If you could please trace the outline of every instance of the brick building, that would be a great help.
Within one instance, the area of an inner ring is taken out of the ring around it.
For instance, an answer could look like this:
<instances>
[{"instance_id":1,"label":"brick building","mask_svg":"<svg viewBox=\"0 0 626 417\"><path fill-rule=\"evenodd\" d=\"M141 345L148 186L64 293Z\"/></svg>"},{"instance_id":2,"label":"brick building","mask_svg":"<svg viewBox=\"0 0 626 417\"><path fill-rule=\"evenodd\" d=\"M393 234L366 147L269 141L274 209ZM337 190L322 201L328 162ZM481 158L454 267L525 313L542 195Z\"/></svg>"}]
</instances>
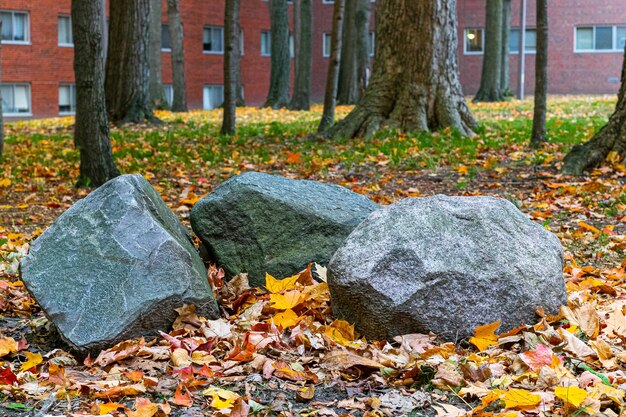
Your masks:
<instances>
[{"instance_id":1,"label":"brick building","mask_svg":"<svg viewBox=\"0 0 626 417\"><path fill-rule=\"evenodd\" d=\"M75 108L75 93L73 69L73 55L69 0L0 0L0 17L2 21L2 93L4 114L9 117L41 117L72 113ZM621 0L586 1L580 0L555 0L550 2L550 51L549 80L551 93L566 94L615 93L618 89L623 47L626 36L626 8ZM221 104L223 76L223 1L185 0L181 2L184 31L185 65L188 103L191 109L212 108ZM269 13L267 0L241 0L241 23L243 32L242 81L246 103L250 105L261 105L267 93L270 67ZM466 94L474 94L479 86L484 36L485 0L458 0L459 18L459 60L462 83ZM333 8L333 0L313 0L314 19L312 97L317 103L323 99ZM527 20L528 24L527 65L526 75L527 91L532 93L534 61L534 2L529 1ZM511 72L512 88L516 86L518 54L515 40L519 35L520 0L513 0L511 44ZM171 68L168 36L164 29L162 56L164 89L171 98ZM164 4L164 28L166 17Z\"/></svg>"}]
</instances>

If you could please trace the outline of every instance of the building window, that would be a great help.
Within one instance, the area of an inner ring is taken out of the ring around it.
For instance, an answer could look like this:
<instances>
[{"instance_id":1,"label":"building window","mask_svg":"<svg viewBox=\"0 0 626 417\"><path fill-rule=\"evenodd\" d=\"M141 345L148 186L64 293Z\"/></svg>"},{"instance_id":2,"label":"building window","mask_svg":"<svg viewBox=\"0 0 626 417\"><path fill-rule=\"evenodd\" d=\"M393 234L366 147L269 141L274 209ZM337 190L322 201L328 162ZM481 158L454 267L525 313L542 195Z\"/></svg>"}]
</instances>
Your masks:
<instances>
[{"instance_id":1,"label":"building window","mask_svg":"<svg viewBox=\"0 0 626 417\"><path fill-rule=\"evenodd\" d=\"M330 57L331 51L331 33L323 33L323 57Z\"/></svg>"},{"instance_id":2,"label":"building window","mask_svg":"<svg viewBox=\"0 0 626 417\"><path fill-rule=\"evenodd\" d=\"M334 4L334 0L323 0L322 3L325 4Z\"/></svg>"},{"instance_id":3,"label":"building window","mask_svg":"<svg viewBox=\"0 0 626 417\"><path fill-rule=\"evenodd\" d=\"M240 45L240 55L244 55L244 34L243 29L240 29L239 35L240 35L239 41Z\"/></svg>"},{"instance_id":4,"label":"building window","mask_svg":"<svg viewBox=\"0 0 626 417\"><path fill-rule=\"evenodd\" d=\"M587 27L577 27L575 30L575 52L623 52L626 41L626 26L589 26Z\"/></svg>"},{"instance_id":5,"label":"building window","mask_svg":"<svg viewBox=\"0 0 626 417\"><path fill-rule=\"evenodd\" d=\"M24 12L4 11L0 11L0 17L2 24L1 38L3 42L12 42L25 43L29 42L29 22L28 13Z\"/></svg>"},{"instance_id":6,"label":"building window","mask_svg":"<svg viewBox=\"0 0 626 417\"><path fill-rule=\"evenodd\" d=\"M270 56L271 54L271 32L269 31L261 31L261 56Z\"/></svg>"},{"instance_id":7,"label":"building window","mask_svg":"<svg viewBox=\"0 0 626 417\"><path fill-rule=\"evenodd\" d=\"M4 115L25 115L31 113L30 98L30 84L12 84L4 83L0 85L0 90L2 97L2 110Z\"/></svg>"},{"instance_id":8,"label":"building window","mask_svg":"<svg viewBox=\"0 0 626 417\"><path fill-rule=\"evenodd\" d=\"M167 103L171 108L173 101L173 86L170 84L164 84L163 87L164 95Z\"/></svg>"},{"instance_id":9,"label":"building window","mask_svg":"<svg viewBox=\"0 0 626 417\"><path fill-rule=\"evenodd\" d=\"M464 38L464 48L465 54L482 54L484 51L484 42L483 29L465 29Z\"/></svg>"},{"instance_id":10,"label":"building window","mask_svg":"<svg viewBox=\"0 0 626 417\"><path fill-rule=\"evenodd\" d=\"M222 106L224 99L224 90L222 85L211 85L203 87L203 110L211 110Z\"/></svg>"},{"instance_id":11,"label":"building window","mask_svg":"<svg viewBox=\"0 0 626 417\"><path fill-rule=\"evenodd\" d=\"M369 54L370 56L374 56L375 50L375 33L374 31L370 31L369 34Z\"/></svg>"},{"instance_id":12,"label":"building window","mask_svg":"<svg viewBox=\"0 0 626 417\"><path fill-rule=\"evenodd\" d=\"M71 16L58 16L58 46L73 46L73 40L71 20Z\"/></svg>"},{"instance_id":13,"label":"building window","mask_svg":"<svg viewBox=\"0 0 626 417\"><path fill-rule=\"evenodd\" d=\"M171 42L170 37L169 28L168 24L162 24L161 37L161 50L165 52L170 52L171 50Z\"/></svg>"},{"instance_id":14,"label":"building window","mask_svg":"<svg viewBox=\"0 0 626 417\"><path fill-rule=\"evenodd\" d=\"M290 32L288 41L289 43L289 49L290 57L293 58L295 57L295 41L294 37L292 33L291 34Z\"/></svg>"},{"instance_id":15,"label":"building window","mask_svg":"<svg viewBox=\"0 0 626 417\"><path fill-rule=\"evenodd\" d=\"M74 114L76 111L76 89L75 84L60 84L59 87L59 114Z\"/></svg>"},{"instance_id":16,"label":"building window","mask_svg":"<svg viewBox=\"0 0 626 417\"><path fill-rule=\"evenodd\" d=\"M204 27L203 36L203 51L207 53L224 54L224 32L223 27L212 26Z\"/></svg>"},{"instance_id":17,"label":"building window","mask_svg":"<svg viewBox=\"0 0 626 417\"><path fill-rule=\"evenodd\" d=\"M536 53L536 44L537 38L536 29L526 29L525 53ZM511 29L509 39L509 52L514 54L519 53L520 31L519 29Z\"/></svg>"}]
</instances>

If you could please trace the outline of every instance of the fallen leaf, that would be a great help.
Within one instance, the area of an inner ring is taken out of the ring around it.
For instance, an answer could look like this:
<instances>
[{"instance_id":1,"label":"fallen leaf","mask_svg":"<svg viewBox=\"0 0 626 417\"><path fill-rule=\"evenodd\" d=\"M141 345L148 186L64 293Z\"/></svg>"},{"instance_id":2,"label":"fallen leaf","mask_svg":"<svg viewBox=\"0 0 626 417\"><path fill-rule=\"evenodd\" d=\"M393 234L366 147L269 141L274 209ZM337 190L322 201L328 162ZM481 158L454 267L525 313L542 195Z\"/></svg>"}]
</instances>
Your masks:
<instances>
[{"instance_id":1,"label":"fallen leaf","mask_svg":"<svg viewBox=\"0 0 626 417\"><path fill-rule=\"evenodd\" d=\"M496 330L500 325L501 321L499 319L498 321L485 325L476 327L475 331L474 336L469 339L469 342L473 344L482 352L490 346L496 345L498 341L498 336L494 334Z\"/></svg>"}]
</instances>

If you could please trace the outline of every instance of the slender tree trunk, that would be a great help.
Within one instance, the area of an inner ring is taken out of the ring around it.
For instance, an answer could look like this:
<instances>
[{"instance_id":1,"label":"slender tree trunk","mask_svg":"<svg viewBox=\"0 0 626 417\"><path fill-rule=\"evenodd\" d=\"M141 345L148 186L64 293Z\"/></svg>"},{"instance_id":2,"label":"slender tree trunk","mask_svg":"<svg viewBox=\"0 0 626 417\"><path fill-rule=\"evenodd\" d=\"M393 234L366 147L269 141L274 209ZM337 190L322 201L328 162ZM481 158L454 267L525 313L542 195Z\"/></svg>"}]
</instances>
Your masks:
<instances>
[{"instance_id":1,"label":"slender tree trunk","mask_svg":"<svg viewBox=\"0 0 626 417\"><path fill-rule=\"evenodd\" d=\"M626 155L626 49L625 51L625 59L622 70L621 81L621 85L615 110L604 127L600 129L593 138L584 144L575 146L564 159L563 173L567 175L581 175L586 171L590 170L600 165L610 154L615 153L611 156L622 160Z\"/></svg>"},{"instance_id":2,"label":"slender tree trunk","mask_svg":"<svg viewBox=\"0 0 626 417\"><path fill-rule=\"evenodd\" d=\"M145 120L155 121L150 102L149 87L149 65L148 61L150 14L151 5L150 0L110 0L110 15L109 48L106 69L105 91L108 111L110 120L115 124L138 123Z\"/></svg>"},{"instance_id":3,"label":"slender tree trunk","mask_svg":"<svg viewBox=\"0 0 626 417\"><path fill-rule=\"evenodd\" d=\"M4 125L3 112L0 104L0 162L3 158L4 152L4 146L5 136ZM2 50L1 43L0 44L0 78L1 80L2 68L2 61L1 54ZM0 20L0 34L2 31L2 23ZM2 99L1 90L0 91L0 103L2 103Z\"/></svg>"},{"instance_id":4,"label":"slender tree trunk","mask_svg":"<svg viewBox=\"0 0 626 417\"><path fill-rule=\"evenodd\" d=\"M511 21L511 0L503 0L502 34L501 59L501 70L500 87L504 96L512 96L513 94L510 89L510 49L509 45L510 41Z\"/></svg>"},{"instance_id":5,"label":"slender tree trunk","mask_svg":"<svg viewBox=\"0 0 626 417\"><path fill-rule=\"evenodd\" d=\"M338 88L339 69L341 56L342 42L343 22L345 7L345 0L335 0L333 16L333 23L331 37L331 48L328 66L328 72L326 84L323 113L318 128L318 132L324 132L334 124L337 88Z\"/></svg>"},{"instance_id":6,"label":"slender tree trunk","mask_svg":"<svg viewBox=\"0 0 626 417\"><path fill-rule=\"evenodd\" d=\"M149 92L152 105L156 108L163 108L167 106L167 103L163 89L162 76L162 54L161 50L162 46L162 0L151 0L150 26L149 61L150 76L149 79Z\"/></svg>"},{"instance_id":7,"label":"slender tree trunk","mask_svg":"<svg viewBox=\"0 0 626 417\"><path fill-rule=\"evenodd\" d=\"M271 61L270 84L267 99L263 107L270 107L275 109L287 107L289 103L290 77L290 58L289 35L288 6L287 0L270 0L271 40Z\"/></svg>"},{"instance_id":8,"label":"slender tree trunk","mask_svg":"<svg viewBox=\"0 0 626 417\"><path fill-rule=\"evenodd\" d=\"M223 134L234 135L236 130L236 109L239 85L238 82L240 78L238 74L240 71L240 31L239 24L240 16L240 0L226 0L225 7L225 21L224 25L225 31L224 83L224 102L223 121L221 131Z\"/></svg>"},{"instance_id":9,"label":"slender tree trunk","mask_svg":"<svg viewBox=\"0 0 626 417\"><path fill-rule=\"evenodd\" d=\"M76 85L76 113L74 142L80 153L80 170L78 186L98 186L119 175L113 160L106 109L104 90L104 63L102 59L102 50L101 1L90 1L74 0L71 5L72 23L72 28L74 36L74 66Z\"/></svg>"},{"instance_id":10,"label":"slender tree trunk","mask_svg":"<svg viewBox=\"0 0 626 417\"><path fill-rule=\"evenodd\" d=\"M369 45L370 39L370 22L371 12L370 8L371 0L357 0L357 11L355 20L357 31L356 35L357 39L356 49L357 51L357 76L358 96L359 100L366 88L370 63L370 49Z\"/></svg>"},{"instance_id":11,"label":"slender tree trunk","mask_svg":"<svg viewBox=\"0 0 626 417\"><path fill-rule=\"evenodd\" d=\"M173 96L172 111L177 112L184 112L188 111L186 96L186 86L184 64L184 48L183 43L184 39L183 28L179 7L179 0L167 0L168 10L168 27L170 35L171 47L172 51L171 56L173 87Z\"/></svg>"},{"instance_id":12,"label":"slender tree trunk","mask_svg":"<svg viewBox=\"0 0 626 417\"><path fill-rule=\"evenodd\" d=\"M489 102L504 101L504 96L500 85L501 79L502 28L503 8L503 0L487 0L486 5L486 15L485 44L480 88L473 101L485 101Z\"/></svg>"},{"instance_id":13,"label":"slender tree trunk","mask_svg":"<svg viewBox=\"0 0 626 417\"><path fill-rule=\"evenodd\" d=\"M357 65L357 29L356 24L357 4L357 0L346 0L344 15L342 37L342 41L337 98L338 104L355 104L358 100L358 94L359 90L358 86Z\"/></svg>"},{"instance_id":14,"label":"slender tree trunk","mask_svg":"<svg viewBox=\"0 0 626 417\"><path fill-rule=\"evenodd\" d=\"M422 1L386 0L377 5L377 42L372 77L363 97L349 115L328 132L329 136L353 137L370 135L382 128L396 128L403 131L425 131L452 128L465 135L472 135L476 124L467 106L461 87L458 74L457 48L458 44L457 33L456 0L428 0Z\"/></svg>"},{"instance_id":15,"label":"slender tree trunk","mask_svg":"<svg viewBox=\"0 0 626 417\"><path fill-rule=\"evenodd\" d=\"M310 92L312 65L312 4L311 0L294 0L294 21L299 23L296 27L295 33L296 55L296 73L294 85L294 93L289 107L294 110L310 110Z\"/></svg>"},{"instance_id":16,"label":"slender tree trunk","mask_svg":"<svg viewBox=\"0 0 626 417\"><path fill-rule=\"evenodd\" d=\"M541 144L547 141L546 122L548 82L547 78L548 56L548 0L537 0L536 26L537 38L537 47L535 69L534 115L533 120L532 135L530 145L533 148L539 148Z\"/></svg>"}]
</instances>

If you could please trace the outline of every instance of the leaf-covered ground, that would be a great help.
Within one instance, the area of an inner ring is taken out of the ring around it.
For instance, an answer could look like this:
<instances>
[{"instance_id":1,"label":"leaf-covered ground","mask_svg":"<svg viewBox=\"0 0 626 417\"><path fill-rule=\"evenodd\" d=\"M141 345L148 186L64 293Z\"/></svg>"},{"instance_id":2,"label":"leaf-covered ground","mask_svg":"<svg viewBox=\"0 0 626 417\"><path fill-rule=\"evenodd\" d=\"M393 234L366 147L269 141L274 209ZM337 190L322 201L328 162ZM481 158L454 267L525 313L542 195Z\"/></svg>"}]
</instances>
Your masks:
<instances>
[{"instance_id":1,"label":"leaf-covered ground","mask_svg":"<svg viewBox=\"0 0 626 417\"><path fill-rule=\"evenodd\" d=\"M551 98L548 128L551 142L538 152L527 150L532 103L515 101L503 104L471 105L482 126L477 137L464 139L453 132L413 135L384 132L369 140L311 140L321 108L305 113L241 108L239 135L234 138L219 136L220 111L162 115L164 127L136 126L113 130L115 160L123 173L142 173L186 224L191 205L228 177L249 169L338 183L386 205L402 198L434 194L471 195L484 194L504 197L559 236L566 250L565 274L570 302L557 316L544 315L539 321L499 335L495 324L478 329L471 340L444 344L431 335L408 335L384 342L361 339L349 323L332 320L324 266L314 264L300 275L280 281L268 276L266 289L249 289L243 275L226 284L220 271L213 267L208 276L223 306L223 318L212 322L196 315L192 308L183 308L172 330L159 338L127 341L86 361L69 354L19 280L18 264L31 242L63 211L89 191L73 188L78 170L78 154L72 144L72 118L11 123L7 128L6 157L0 167L0 414L105 415L134 417L223 415L238 416L344 416L454 415L491 416L624 415L626 411L626 261L626 169L614 158L587 178L565 178L559 175L560 160L573 144L586 140L605 122L614 105L614 97Z\"/></svg>"}]
</instances>

